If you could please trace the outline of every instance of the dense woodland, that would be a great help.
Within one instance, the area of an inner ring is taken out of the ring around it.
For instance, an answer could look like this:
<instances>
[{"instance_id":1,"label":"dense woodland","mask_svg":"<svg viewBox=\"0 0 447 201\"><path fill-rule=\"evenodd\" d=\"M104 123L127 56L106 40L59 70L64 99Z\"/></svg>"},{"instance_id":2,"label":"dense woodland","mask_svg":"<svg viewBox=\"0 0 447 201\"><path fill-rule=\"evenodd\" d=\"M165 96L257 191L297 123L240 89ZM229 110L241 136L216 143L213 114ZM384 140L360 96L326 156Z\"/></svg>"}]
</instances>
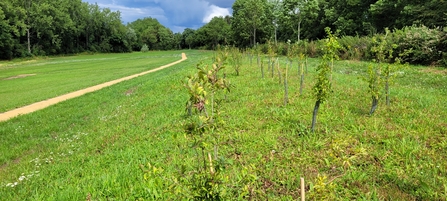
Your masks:
<instances>
[{"instance_id":1,"label":"dense woodland","mask_svg":"<svg viewBox=\"0 0 447 201\"><path fill-rule=\"evenodd\" d=\"M444 27L447 23L447 1L441 0L418 1L414 0L284 0L236 0L233 6L233 16L216 17L199 29L186 29L181 33L174 33L154 19L149 17L126 24L122 24L120 12L113 12L109 9L77 0L7 0L0 2L0 59L11 59L19 57L70 54L85 52L122 52L139 51L145 43L150 50L161 50L195 48L214 49L218 45L232 45L242 48L251 47L256 44L264 44L268 41L279 43L307 41L314 41L326 37L324 28L329 27L341 37L357 37L356 44L348 44L349 48L356 46L361 49L362 44L358 44L361 38L384 33L386 28L396 32L404 30L400 35L423 34L411 39L434 43L427 51L434 51L431 60L419 62L424 64L441 63L446 57L443 47L447 46L447 31ZM408 41L407 37L399 40ZM405 48L418 49L411 46Z\"/></svg>"}]
</instances>

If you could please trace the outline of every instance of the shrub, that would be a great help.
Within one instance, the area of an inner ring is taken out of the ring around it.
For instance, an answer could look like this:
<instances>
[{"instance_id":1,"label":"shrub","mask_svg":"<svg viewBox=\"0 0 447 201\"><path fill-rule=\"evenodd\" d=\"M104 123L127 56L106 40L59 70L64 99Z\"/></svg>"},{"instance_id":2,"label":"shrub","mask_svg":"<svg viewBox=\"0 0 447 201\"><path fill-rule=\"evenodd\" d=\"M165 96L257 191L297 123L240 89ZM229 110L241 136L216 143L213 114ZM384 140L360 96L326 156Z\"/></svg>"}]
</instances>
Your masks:
<instances>
[{"instance_id":1,"label":"shrub","mask_svg":"<svg viewBox=\"0 0 447 201\"><path fill-rule=\"evenodd\" d=\"M414 64L433 65L439 64L442 59L442 49L439 49L445 47L441 45L443 37L443 35L445 39L445 32L439 29L430 29L424 26L419 27L415 26L407 27L401 30L394 30L392 41L398 45L396 52L403 62L408 62Z\"/></svg>"},{"instance_id":2,"label":"shrub","mask_svg":"<svg viewBox=\"0 0 447 201\"><path fill-rule=\"evenodd\" d=\"M112 46L110 44L108 38L107 40L103 40L100 44L99 47L101 52L106 53L107 53L111 52Z\"/></svg>"},{"instance_id":3,"label":"shrub","mask_svg":"<svg viewBox=\"0 0 447 201\"><path fill-rule=\"evenodd\" d=\"M406 63L428 65L438 65L447 66L447 28L441 29L437 28L431 29L424 26L413 26L398 30L394 30L386 39L386 44L394 44L398 45L394 49L392 57L395 58L400 58L402 62ZM376 54L373 50L373 37L382 37L386 34L377 34L371 37L345 36L339 39L342 48L339 50L338 55L341 59L350 60L372 60L376 58ZM311 57L317 57L322 55L321 50L323 40L305 42L306 48L306 53ZM394 63L396 60L390 60L389 63ZM392 48L389 45L387 49Z\"/></svg>"},{"instance_id":4,"label":"shrub","mask_svg":"<svg viewBox=\"0 0 447 201\"><path fill-rule=\"evenodd\" d=\"M258 44L256 48L258 48L258 50L259 50L261 54L268 54L269 45L267 43L265 44Z\"/></svg>"},{"instance_id":5,"label":"shrub","mask_svg":"<svg viewBox=\"0 0 447 201\"><path fill-rule=\"evenodd\" d=\"M346 60L344 59L355 60L364 60L371 59L370 54L368 53L370 45L371 45L371 39L367 37L350 36L346 36L339 39L339 40L341 47L339 55L341 59Z\"/></svg>"},{"instance_id":6,"label":"shrub","mask_svg":"<svg viewBox=\"0 0 447 201\"><path fill-rule=\"evenodd\" d=\"M148 52L149 50L148 46L145 44L144 44L141 49L141 52Z\"/></svg>"}]
</instances>

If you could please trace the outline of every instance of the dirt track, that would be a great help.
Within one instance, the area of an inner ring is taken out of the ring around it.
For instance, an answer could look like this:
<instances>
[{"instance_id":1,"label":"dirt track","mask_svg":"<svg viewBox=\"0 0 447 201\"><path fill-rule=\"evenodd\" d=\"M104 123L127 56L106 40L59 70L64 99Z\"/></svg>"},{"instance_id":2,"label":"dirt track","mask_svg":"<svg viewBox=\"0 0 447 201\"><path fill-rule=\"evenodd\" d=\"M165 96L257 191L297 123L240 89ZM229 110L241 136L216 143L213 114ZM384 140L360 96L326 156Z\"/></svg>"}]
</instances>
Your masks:
<instances>
[{"instance_id":1,"label":"dirt track","mask_svg":"<svg viewBox=\"0 0 447 201\"><path fill-rule=\"evenodd\" d=\"M179 63L187 59L186 54L182 52L182 59L172 63L147 71L129 76L97 85L80 90L63 95L53 98L38 102L22 107L9 111L0 114L0 121L6 121L17 116L27 114L47 107L69 99L70 99L84 95L84 94L99 90L106 87L116 84L120 82L132 79L136 77L158 71L171 66Z\"/></svg>"}]
</instances>

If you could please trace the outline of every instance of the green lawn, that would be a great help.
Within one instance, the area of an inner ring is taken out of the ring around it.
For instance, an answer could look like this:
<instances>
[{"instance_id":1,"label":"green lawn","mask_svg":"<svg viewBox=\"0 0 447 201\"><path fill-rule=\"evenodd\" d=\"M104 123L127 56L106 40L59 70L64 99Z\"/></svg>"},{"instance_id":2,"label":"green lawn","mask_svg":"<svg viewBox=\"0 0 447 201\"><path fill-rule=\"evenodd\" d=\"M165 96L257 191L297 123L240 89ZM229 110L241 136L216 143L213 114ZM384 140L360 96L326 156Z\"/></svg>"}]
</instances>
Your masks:
<instances>
[{"instance_id":1,"label":"green lawn","mask_svg":"<svg viewBox=\"0 0 447 201\"><path fill-rule=\"evenodd\" d=\"M0 113L22 106L61 95L101 83L141 72L155 68L181 59L180 51L173 52L156 52L120 54L103 54L62 57L56 57L45 59L33 60L18 62L0 62ZM7 78L25 74L30 74L34 76L12 79Z\"/></svg>"},{"instance_id":2,"label":"green lawn","mask_svg":"<svg viewBox=\"0 0 447 201\"><path fill-rule=\"evenodd\" d=\"M382 99L374 116L368 116L371 99L367 93L368 85L363 79L367 66L366 62L346 61L336 62L334 70L334 91L328 101L321 106L315 133L309 133L313 107L315 102L311 91L318 59L310 59L303 96L299 95L299 79L296 67L289 70L289 105L283 106L283 85L279 84L277 74L272 78L269 72L262 80L260 69L245 60L240 76L236 76L230 66L226 69L227 77L234 87L220 105L221 115L225 123L213 133L214 138L209 142L217 144L219 155L226 166L222 173L221 196L226 200L250 199L257 200L290 200L299 198L299 178L304 177L306 181L307 198L318 200L445 200L447 195L447 105L443 101L447 99L447 71L443 69L413 66L400 71L395 83L391 87L391 106L387 108ZM187 51L188 60L175 66L103 89L0 124L0 195L3 200L83 200L89 197L93 200L176 200L193 198L192 177L197 168L197 153L191 148L194 143L184 130L185 116L185 104L188 96L183 84L185 77L193 73L198 62L210 63L213 55L209 52ZM96 55L97 59L106 58L113 55Z\"/></svg>"}]
</instances>

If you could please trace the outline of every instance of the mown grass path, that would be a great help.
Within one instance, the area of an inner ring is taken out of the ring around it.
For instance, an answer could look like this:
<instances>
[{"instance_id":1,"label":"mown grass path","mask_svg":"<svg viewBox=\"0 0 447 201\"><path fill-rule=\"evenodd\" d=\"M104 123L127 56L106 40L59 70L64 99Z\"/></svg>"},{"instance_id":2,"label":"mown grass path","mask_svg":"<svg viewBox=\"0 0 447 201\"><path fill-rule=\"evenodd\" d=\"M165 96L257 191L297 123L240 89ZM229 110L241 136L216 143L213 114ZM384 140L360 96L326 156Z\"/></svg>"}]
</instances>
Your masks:
<instances>
[{"instance_id":1,"label":"mown grass path","mask_svg":"<svg viewBox=\"0 0 447 201\"><path fill-rule=\"evenodd\" d=\"M6 121L17 116L30 113L47 107L58 103L66 100L81 96L88 93L99 90L106 87L116 84L120 82L132 79L143 75L161 70L179 63L187 59L186 54L182 52L182 59L163 66L158 67L158 68L147 71L118 79L107 82L97 85L76 91L64 95L58 96L53 98L38 102L25 106L12 110L0 114L0 121Z\"/></svg>"}]
</instances>

